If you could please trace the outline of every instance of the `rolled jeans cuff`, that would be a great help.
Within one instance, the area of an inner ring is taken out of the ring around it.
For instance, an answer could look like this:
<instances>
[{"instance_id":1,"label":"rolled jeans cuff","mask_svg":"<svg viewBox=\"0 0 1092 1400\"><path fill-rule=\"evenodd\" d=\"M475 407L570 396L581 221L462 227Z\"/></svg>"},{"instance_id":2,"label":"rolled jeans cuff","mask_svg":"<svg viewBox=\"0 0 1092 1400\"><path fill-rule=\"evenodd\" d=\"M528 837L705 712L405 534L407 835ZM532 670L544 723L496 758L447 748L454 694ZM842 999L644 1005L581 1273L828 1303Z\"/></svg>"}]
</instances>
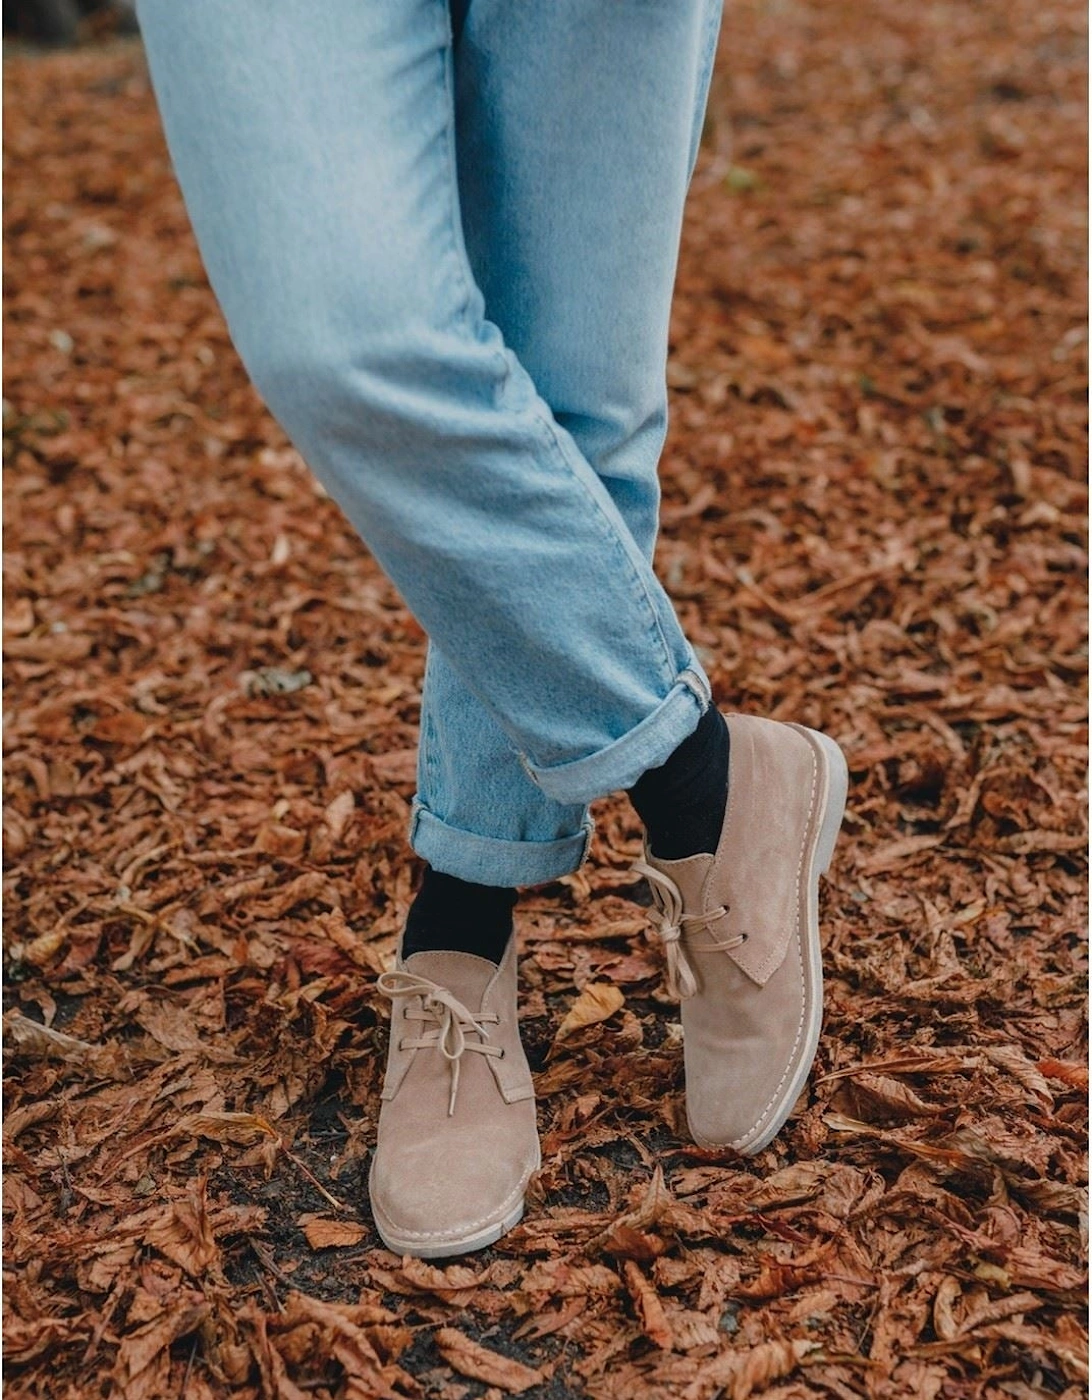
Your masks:
<instances>
[{"instance_id":1,"label":"rolled jeans cuff","mask_svg":"<svg viewBox=\"0 0 1092 1400\"><path fill-rule=\"evenodd\" d=\"M693 731L711 701L711 691L704 673L696 667L681 672L676 684L654 711L627 733L595 753L560 765L537 767L522 755L523 766L530 777L547 796L560 803L586 803L611 793L631 788L648 769L660 766Z\"/></svg>"},{"instance_id":2,"label":"rolled jeans cuff","mask_svg":"<svg viewBox=\"0 0 1092 1400\"><path fill-rule=\"evenodd\" d=\"M503 887L531 886L556 880L577 870L586 858L593 830L592 822L588 819L577 833L550 841L513 841L484 836L448 825L415 798L411 816L410 841L414 851L434 869L474 883Z\"/></svg>"}]
</instances>

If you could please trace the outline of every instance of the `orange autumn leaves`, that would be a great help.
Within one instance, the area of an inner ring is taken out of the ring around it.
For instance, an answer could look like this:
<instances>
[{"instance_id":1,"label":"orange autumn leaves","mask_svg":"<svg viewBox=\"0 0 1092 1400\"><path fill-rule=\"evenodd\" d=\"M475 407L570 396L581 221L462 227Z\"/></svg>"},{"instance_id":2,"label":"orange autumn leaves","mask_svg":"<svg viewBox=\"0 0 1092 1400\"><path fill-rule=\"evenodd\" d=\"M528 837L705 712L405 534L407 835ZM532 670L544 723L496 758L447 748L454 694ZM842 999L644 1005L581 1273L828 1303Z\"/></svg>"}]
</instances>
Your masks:
<instances>
[{"instance_id":1,"label":"orange autumn leaves","mask_svg":"<svg viewBox=\"0 0 1092 1400\"><path fill-rule=\"evenodd\" d=\"M695 1149L685 1127L679 1026L631 868L641 840L624 802L602 802L589 865L520 901L521 1021L536 1080L544 1158L523 1222L497 1249L445 1265L399 1259L380 1248L364 1203L387 1029L373 979L389 965L417 874L405 848L424 646L420 631L248 388L206 284L173 180L137 48L125 45L6 60L5 617L5 1383L35 1400L346 1398L604 1400L1084 1394L1086 1193L1085 548L1084 26L1080 7L986 0L978 6L813 3L774 7L731 5L679 263L659 567L724 705L828 728L850 755L851 804L823 907L827 1011L815 1074L782 1135L755 1161Z\"/></svg>"}]
</instances>

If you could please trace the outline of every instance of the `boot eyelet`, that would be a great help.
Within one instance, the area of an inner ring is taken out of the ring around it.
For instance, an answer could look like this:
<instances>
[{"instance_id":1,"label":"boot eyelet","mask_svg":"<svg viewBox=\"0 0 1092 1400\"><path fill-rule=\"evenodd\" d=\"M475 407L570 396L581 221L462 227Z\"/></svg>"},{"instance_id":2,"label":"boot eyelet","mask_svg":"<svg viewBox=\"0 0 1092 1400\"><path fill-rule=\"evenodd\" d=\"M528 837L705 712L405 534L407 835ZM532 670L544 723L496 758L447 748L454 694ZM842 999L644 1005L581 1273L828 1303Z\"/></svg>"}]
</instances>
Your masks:
<instances>
[{"instance_id":1,"label":"boot eyelet","mask_svg":"<svg viewBox=\"0 0 1092 1400\"><path fill-rule=\"evenodd\" d=\"M506 1049L502 1047L500 1051L500 1054L498 1058L502 1060L506 1058Z\"/></svg>"}]
</instances>

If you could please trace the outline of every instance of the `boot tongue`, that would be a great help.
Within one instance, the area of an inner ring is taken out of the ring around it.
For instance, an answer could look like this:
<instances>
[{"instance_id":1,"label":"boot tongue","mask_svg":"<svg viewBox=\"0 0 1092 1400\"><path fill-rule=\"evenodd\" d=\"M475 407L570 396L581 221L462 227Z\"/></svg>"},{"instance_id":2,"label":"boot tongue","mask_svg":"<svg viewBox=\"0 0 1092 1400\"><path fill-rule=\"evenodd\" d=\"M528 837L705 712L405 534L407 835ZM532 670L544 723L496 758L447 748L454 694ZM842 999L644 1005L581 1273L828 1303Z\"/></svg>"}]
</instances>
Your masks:
<instances>
[{"instance_id":1,"label":"boot tongue","mask_svg":"<svg viewBox=\"0 0 1092 1400\"><path fill-rule=\"evenodd\" d=\"M444 951L422 951L411 955L402 965L404 970L426 978L449 990L472 1013L480 1012L483 996L488 985L497 972L497 965L487 959L469 953Z\"/></svg>"},{"instance_id":2,"label":"boot tongue","mask_svg":"<svg viewBox=\"0 0 1092 1400\"><path fill-rule=\"evenodd\" d=\"M714 862L714 856L704 853L676 860L655 858L650 852L645 855L646 863L672 880L677 886L681 896L684 910L688 913L703 913L703 893L709 872Z\"/></svg>"}]
</instances>

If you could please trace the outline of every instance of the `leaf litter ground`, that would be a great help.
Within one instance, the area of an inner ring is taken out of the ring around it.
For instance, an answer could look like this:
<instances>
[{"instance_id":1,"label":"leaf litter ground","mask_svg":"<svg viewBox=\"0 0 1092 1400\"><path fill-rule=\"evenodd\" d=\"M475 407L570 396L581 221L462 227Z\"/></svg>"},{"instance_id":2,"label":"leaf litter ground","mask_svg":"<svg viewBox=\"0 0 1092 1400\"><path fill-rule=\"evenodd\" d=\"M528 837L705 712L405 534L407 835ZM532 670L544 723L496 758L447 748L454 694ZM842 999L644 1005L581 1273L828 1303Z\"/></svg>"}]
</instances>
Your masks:
<instances>
[{"instance_id":1,"label":"leaf litter ground","mask_svg":"<svg viewBox=\"0 0 1092 1400\"><path fill-rule=\"evenodd\" d=\"M680 1038L630 869L639 833L622 802L602 802L592 861L578 875L523 899L523 1018L537 1079L545 1161L524 1224L492 1251L444 1266L399 1259L379 1248L364 1196L386 1032L373 976L389 964L416 873L406 849L423 635L248 388L206 284L171 176L138 46L106 42L66 55L13 54L6 63L6 861L5 1370L12 1397L564 1397L1047 1396L1084 1394L1084 472L1085 412L1083 11L1074 4L737 3L731 6L684 241L673 330L661 569L724 704L827 728L849 754L852 804L823 904L829 1005L812 1082L780 1139L754 1161L694 1149L684 1132Z\"/></svg>"}]
</instances>

